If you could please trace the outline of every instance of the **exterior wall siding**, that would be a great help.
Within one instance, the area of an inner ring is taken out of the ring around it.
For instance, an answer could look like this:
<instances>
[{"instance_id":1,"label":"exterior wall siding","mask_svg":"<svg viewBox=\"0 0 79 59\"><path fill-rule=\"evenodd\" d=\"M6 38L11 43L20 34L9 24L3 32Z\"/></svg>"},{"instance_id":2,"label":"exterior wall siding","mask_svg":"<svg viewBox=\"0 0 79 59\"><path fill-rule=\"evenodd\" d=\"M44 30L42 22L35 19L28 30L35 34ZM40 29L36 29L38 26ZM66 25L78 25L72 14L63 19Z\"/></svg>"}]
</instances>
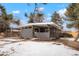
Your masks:
<instances>
[{"instance_id":1,"label":"exterior wall siding","mask_svg":"<svg viewBox=\"0 0 79 59\"><path fill-rule=\"evenodd\" d=\"M32 29L22 29L21 33L20 33L22 37L22 38L26 39L34 37L32 36L33 32L32 34Z\"/></svg>"},{"instance_id":2,"label":"exterior wall siding","mask_svg":"<svg viewBox=\"0 0 79 59\"><path fill-rule=\"evenodd\" d=\"M49 40L50 36L49 32L42 32L44 33L39 32L35 32L35 35L38 39L43 40Z\"/></svg>"}]
</instances>

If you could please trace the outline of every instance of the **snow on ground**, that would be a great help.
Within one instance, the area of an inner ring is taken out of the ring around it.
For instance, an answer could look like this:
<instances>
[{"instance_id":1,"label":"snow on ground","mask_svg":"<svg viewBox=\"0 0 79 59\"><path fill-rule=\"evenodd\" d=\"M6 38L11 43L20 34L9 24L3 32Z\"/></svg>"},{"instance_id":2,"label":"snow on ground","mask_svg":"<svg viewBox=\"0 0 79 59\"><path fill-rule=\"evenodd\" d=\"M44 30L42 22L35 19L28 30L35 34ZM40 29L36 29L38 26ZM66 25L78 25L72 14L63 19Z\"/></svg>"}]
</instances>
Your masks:
<instances>
[{"instance_id":1,"label":"snow on ground","mask_svg":"<svg viewBox=\"0 0 79 59\"><path fill-rule=\"evenodd\" d=\"M74 41L74 38L65 38L66 39L64 40ZM63 38L61 38L61 39L65 39Z\"/></svg>"},{"instance_id":2,"label":"snow on ground","mask_svg":"<svg viewBox=\"0 0 79 59\"><path fill-rule=\"evenodd\" d=\"M74 38L65 38L66 40L73 41L76 39ZM79 39L77 40L78 42L79 40ZM64 39L63 37L62 39Z\"/></svg>"},{"instance_id":3,"label":"snow on ground","mask_svg":"<svg viewBox=\"0 0 79 59\"><path fill-rule=\"evenodd\" d=\"M10 39L10 40L8 43L10 44L2 45L2 47L0 47L0 55L4 56L2 55L7 56L7 55L12 56L68 56L79 55L79 51L77 51L69 47L63 45L62 43L52 42L48 41L50 42L46 41L23 41L19 42L16 40L18 42L13 43L9 43L11 42L11 40L14 41L12 40L16 41L14 39ZM4 39L6 40L9 38ZM5 40L4 42L6 43ZM4 44L3 42L2 44Z\"/></svg>"}]
</instances>

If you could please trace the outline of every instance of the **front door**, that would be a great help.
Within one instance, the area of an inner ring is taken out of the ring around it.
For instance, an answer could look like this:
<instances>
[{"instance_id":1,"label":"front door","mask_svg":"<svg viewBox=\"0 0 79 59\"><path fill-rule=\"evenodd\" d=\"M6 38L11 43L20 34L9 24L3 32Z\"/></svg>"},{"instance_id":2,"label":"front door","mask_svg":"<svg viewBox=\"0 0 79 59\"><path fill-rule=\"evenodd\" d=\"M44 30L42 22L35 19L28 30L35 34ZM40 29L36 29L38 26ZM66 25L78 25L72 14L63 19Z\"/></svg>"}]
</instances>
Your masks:
<instances>
[{"instance_id":1,"label":"front door","mask_svg":"<svg viewBox=\"0 0 79 59\"><path fill-rule=\"evenodd\" d=\"M56 29L53 27L51 27L50 30L50 36L51 38L55 38L56 36Z\"/></svg>"}]
</instances>

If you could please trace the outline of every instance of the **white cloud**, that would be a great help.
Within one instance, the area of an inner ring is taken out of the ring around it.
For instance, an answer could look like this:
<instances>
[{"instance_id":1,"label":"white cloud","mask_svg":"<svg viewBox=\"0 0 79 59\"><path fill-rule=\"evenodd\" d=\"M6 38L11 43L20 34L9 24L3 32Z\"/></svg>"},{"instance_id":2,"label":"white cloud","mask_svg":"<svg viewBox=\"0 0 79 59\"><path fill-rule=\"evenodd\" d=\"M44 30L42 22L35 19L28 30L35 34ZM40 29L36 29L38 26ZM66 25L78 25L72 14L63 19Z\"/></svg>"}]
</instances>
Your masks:
<instances>
[{"instance_id":1,"label":"white cloud","mask_svg":"<svg viewBox=\"0 0 79 59\"><path fill-rule=\"evenodd\" d=\"M47 20L51 20L51 17L48 17Z\"/></svg>"},{"instance_id":2,"label":"white cloud","mask_svg":"<svg viewBox=\"0 0 79 59\"><path fill-rule=\"evenodd\" d=\"M59 16L66 16L64 15L66 11L66 9L62 9L57 12L61 15Z\"/></svg>"},{"instance_id":3,"label":"white cloud","mask_svg":"<svg viewBox=\"0 0 79 59\"><path fill-rule=\"evenodd\" d=\"M46 17L44 21L42 22L50 22L51 21L51 17Z\"/></svg>"},{"instance_id":4,"label":"white cloud","mask_svg":"<svg viewBox=\"0 0 79 59\"><path fill-rule=\"evenodd\" d=\"M25 19L20 20L21 23L20 26L22 26L27 24L27 20Z\"/></svg>"},{"instance_id":5,"label":"white cloud","mask_svg":"<svg viewBox=\"0 0 79 59\"><path fill-rule=\"evenodd\" d=\"M40 7L36 10L41 11L45 10L44 9L43 7Z\"/></svg>"},{"instance_id":6,"label":"white cloud","mask_svg":"<svg viewBox=\"0 0 79 59\"><path fill-rule=\"evenodd\" d=\"M19 10L15 10L11 12L14 14L19 14L21 12Z\"/></svg>"},{"instance_id":7,"label":"white cloud","mask_svg":"<svg viewBox=\"0 0 79 59\"><path fill-rule=\"evenodd\" d=\"M47 16L51 16L51 13L48 13Z\"/></svg>"}]
</instances>

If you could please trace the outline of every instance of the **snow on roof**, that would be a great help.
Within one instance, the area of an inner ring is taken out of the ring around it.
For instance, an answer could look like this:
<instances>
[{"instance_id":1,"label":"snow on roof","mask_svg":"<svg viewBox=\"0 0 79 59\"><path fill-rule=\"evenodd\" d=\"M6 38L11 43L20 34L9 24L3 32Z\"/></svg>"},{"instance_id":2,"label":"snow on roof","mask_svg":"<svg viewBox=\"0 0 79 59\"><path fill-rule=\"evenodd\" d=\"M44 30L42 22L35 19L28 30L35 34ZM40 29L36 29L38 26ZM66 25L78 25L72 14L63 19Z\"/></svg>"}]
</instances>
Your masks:
<instances>
[{"instance_id":1,"label":"snow on roof","mask_svg":"<svg viewBox=\"0 0 79 59\"><path fill-rule=\"evenodd\" d=\"M19 26L19 27L23 27L34 26L34 25L37 26L48 26L49 25L54 26L60 29L62 28L53 22L47 22L45 23L31 23L24 25Z\"/></svg>"}]
</instances>

